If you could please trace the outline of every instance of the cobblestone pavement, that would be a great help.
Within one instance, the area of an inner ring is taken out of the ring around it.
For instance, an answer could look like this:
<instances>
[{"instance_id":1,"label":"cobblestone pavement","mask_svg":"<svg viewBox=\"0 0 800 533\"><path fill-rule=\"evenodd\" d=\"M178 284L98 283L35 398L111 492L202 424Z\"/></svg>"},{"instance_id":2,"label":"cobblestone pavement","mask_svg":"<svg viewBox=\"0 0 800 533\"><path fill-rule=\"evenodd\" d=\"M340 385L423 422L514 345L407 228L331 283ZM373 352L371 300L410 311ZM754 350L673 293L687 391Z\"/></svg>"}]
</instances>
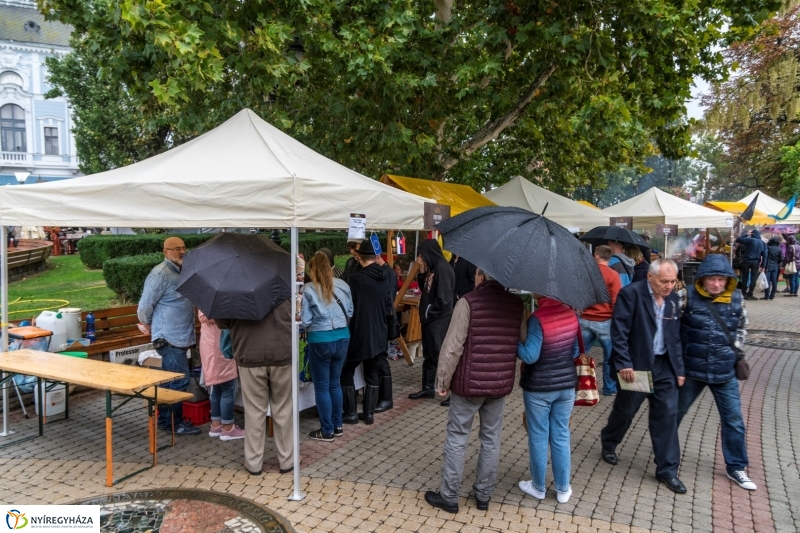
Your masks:
<instances>
[{"instance_id":1,"label":"cobblestone pavement","mask_svg":"<svg viewBox=\"0 0 800 533\"><path fill-rule=\"evenodd\" d=\"M656 482L645 405L618 450L620 463L613 467L600 460L599 433L606 421L612 398L602 397L598 406L575 408L572 420L573 496L568 504L557 504L550 476L547 498L541 502L524 495L516 486L519 480L529 479L527 441L522 425L523 405L519 389L507 399L498 483L489 511L478 511L468 492L474 479L478 448L476 427L471 435L459 514L453 515L429 507L423 500L424 490L438 490L446 412L437 400L411 401L406 396L419 385L420 365L409 367L403 362L393 362L395 409L377 416L374 426L345 426L345 437L330 443L306 440L307 432L319 428L313 410L301 413L302 490L308 495L302 502L288 501L293 477L278 474L272 440L265 441L265 476L256 478L244 472L241 441L225 442L203 436L179 438L177 446L158 453L159 465L111 489L105 488L104 399L100 393L83 393L71 400L71 420L46 424L45 437L0 449L0 502L21 504L69 502L118 491L172 487L208 489L240 496L270 507L289 519L297 531L427 531L634 532L657 531L800 531L800 423L796 415L800 397L800 351L771 348L769 332L800 332L800 299L778 297L773 301L748 301L752 329L768 331L746 349L754 373L742 386L742 406L748 430L749 472L759 489L751 494L727 480L719 444L719 417L710 393L704 392L681 425L682 462L679 474L689 493L677 496ZM114 418L115 478L136 470L149 462L144 411L138 409ZM36 433L36 422L14 411L10 420L16 436ZM590 354L600 358L601 352L595 347Z\"/></svg>"}]
</instances>

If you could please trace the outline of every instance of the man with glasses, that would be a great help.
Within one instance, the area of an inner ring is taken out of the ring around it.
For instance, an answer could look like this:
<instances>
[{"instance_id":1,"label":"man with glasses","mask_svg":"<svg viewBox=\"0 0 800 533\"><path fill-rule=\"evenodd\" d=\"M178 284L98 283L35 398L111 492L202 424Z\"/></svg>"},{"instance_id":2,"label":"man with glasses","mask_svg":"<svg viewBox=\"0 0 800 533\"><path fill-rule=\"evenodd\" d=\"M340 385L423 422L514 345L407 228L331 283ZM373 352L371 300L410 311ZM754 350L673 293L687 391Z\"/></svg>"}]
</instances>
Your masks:
<instances>
[{"instance_id":1,"label":"man with glasses","mask_svg":"<svg viewBox=\"0 0 800 533\"><path fill-rule=\"evenodd\" d=\"M616 449L628 430L634 417L645 400L649 402L649 427L656 465L656 478L675 493L686 493L686 488L677 476L680 459L678 432L678 389L685 381L685 375L680 336L680 305L678 296L674 291L677 280L677 266L673 261L661 259L650 264L648 279L627 285L618 293L611 320L612 355L611 359L612 375L618 376L618 383L634 381L634 371L650 371L652 378L651 393L629 391L619 388L606 427L601 431L602 459L613 466L618 463Z\"/></svg>"},{"instance_id":2,"label":"man with glasses","mask_svg":"<svg viewBox=\"0 0 800 533\"><path fill-rule=\"evenodd\" d=\"M145 334L150 334L154 347L161 357L163 370L184 374L185 377L168 383L162 386L173 390L186 391L189 381L189 366L186 353L196 342L194 312L192 304L176 291L186 248L183 240L177 237L169 237L164 242L164 261L155 267L146 278L142 295L138 307L139 329ZM182 401L171 406L177 435L199 435L201 430L182 418ZM159 410L158 427L163 430L171 430L170 408L162 406Z\"/></svg>"}]
</instances>

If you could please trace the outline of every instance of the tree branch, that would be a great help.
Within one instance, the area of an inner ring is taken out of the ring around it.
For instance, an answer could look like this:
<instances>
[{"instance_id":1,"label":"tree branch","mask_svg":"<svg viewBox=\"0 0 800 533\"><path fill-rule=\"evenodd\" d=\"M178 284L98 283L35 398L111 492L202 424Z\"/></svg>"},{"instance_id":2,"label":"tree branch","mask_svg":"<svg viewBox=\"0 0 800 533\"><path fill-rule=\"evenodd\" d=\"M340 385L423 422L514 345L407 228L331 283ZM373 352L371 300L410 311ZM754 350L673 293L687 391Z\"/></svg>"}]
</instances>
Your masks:
<instances>
[{"instance_id":1,"label":"tree branch","mask_svg":"<svg viewBox=\"0 0 800 533\"><path fill-rule=\"evenodd\" d=\"M448 24L451 19L454 0L434 0L435 8L436 6L435 18L437 22L437 25L444 26Z\"/></svg>"},{"instance_id":2,"label":"tree branch","mask_svg":"<svg viewBox=\"0 0 800 533\"><path fill-rule=\"evenodd\" d=\"M512 109L505 115L487 124L473 135L470 139L457 148L454 154L446 156L440 155L439 159L444 170L443 175L460 161L462 157L470 155L484 146L489 142L497 138L499 134L516 121L556 69L555 65L550 64L537 78L519 99Z\"/></svg>"}]
</instances>

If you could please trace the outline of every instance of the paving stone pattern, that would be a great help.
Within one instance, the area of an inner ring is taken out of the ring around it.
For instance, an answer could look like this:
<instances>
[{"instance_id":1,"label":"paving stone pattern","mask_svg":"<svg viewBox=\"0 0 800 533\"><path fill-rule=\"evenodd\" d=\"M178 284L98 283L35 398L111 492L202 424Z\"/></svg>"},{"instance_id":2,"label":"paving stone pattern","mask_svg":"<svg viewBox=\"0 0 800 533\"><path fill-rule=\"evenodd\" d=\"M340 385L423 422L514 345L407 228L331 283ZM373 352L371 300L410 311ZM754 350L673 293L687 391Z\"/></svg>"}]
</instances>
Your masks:
<instances>
[{"instance_id":1,"label":"paving stone pattern","mask_svg":"<svg viewBox=\"0 0 800 533\"><path fill-rule=\"evenodd\" d=\"M420 364L409 368L403 361L393 362L395 409L377 416L375 425L345 426L345 437L330 443L307 440L307 432L319 428L313 409L301 413L302 490L308 495L302 502L290 501L292 475L278 475L273 441L265 440L265 476L251 476L244 471L241 441L224 442L204 436L179 438L177 447L159 451L158 466L111 489L105 488L104 400L102 394L88 393L73 397L70 421L48 423L43 438L0 449L0 501L11 503L65 503L114 492L171 487L206 489L241 497L272 508L291 521L297 531L460 531L603 532L688 531L800 531L800 423L796 414L800 399L800 344L795 351L754 346L746 348L754 373L742 387L743 411L748 428L749 472L759 489L753 494L741 489L727 479L719 444L719 416L710 392L702 393L680 427L682 459L680 475L689 492L678 496L656 482L645 404L618 450L620 463L613 467L600 460L599 433L605 423L613 398L603 396L596 407L576 407L572 419L572 500L558 505L549 475L547 499L538 502L517 489L518 481L529 478L527 436L522 427L523 403L518 388L507 398L498 484L489 511L478 511L469 495L478 454L477 422L471 435L458 515L430 508L424 501L424 490L438 490L446 412L437 400L409 401L406 396L420 385ZM149 463L144 410L137 410L114 418L115 478L133 471ZM791 333L800 332L800 299L778 297L773 301L748 301L752 329ZM25 420L15 411L10 420L18 435L36 433L36 419ZM599 360L602 352L595 347L590 353ZM158 435L166 443L166 432Z\"/></svg>"}]
</instances>

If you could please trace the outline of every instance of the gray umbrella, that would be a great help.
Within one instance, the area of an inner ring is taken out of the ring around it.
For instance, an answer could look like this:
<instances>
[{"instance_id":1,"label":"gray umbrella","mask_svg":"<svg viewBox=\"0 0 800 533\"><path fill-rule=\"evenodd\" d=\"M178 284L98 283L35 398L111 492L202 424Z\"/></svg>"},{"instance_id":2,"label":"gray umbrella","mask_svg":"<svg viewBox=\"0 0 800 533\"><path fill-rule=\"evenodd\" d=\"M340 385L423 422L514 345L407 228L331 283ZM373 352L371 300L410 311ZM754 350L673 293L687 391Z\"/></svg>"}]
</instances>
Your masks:
<instances>
[{"instance_id":1,"label":"gray umbrella","mask_svg":"<svg viewBox=\"0 0 800 533\"><path fill-rule=\"evenodd\" d=\"M492 206L472 209L443 222L436 226L444 236L444 247L449 251L465 258L489 274L506 287L526 290L556 299L580 311L596 303L610 302L610 298L598 266L584 245L564 227L544 217L516 207L496 207Z\"/></svg>"},{"instance_id":2,"label":"gray umbrella","mask_svg":"<svg viewBox=\"0 0 800 533\"><path fill-rule=\"evenodd\" d=\"M290 274L290 254L262 235L247 235L227 233L221 233L185 256L177 290L209 318L260 320L275 307L289 298L291 293Z\"/></svg>"}]
</instances>

